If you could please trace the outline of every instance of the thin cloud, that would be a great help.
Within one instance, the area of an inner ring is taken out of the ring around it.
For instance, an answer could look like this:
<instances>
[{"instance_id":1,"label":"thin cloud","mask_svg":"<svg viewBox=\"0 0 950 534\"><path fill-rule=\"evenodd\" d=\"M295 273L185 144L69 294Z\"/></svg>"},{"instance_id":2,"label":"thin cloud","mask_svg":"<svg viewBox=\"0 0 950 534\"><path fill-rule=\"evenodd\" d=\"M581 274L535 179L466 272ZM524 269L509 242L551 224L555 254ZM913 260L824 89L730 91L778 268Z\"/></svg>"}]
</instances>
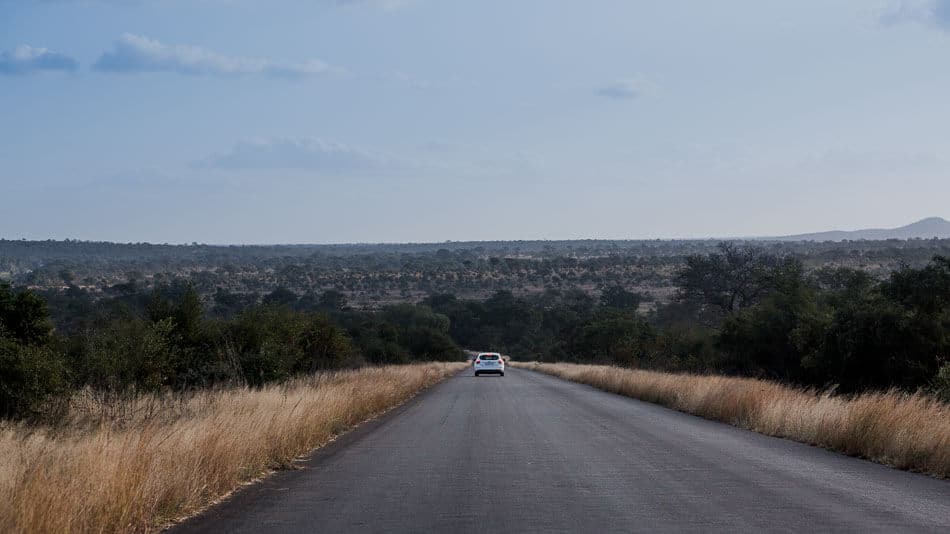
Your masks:
<instances>
[{"instance_id":1,"label":"thin cloud","mask_svg":"<svg viewBox=\"0 0 950 534\"><path fill-rule=\"evenodd\" d=\"M371 6L388 11L396 10L416 4L420 0L314 0L319 3L336 5L341 7L363 5ZM23 0L36 4L101 4L134 5L167 4L171 0ZM234 0L203 0L206 2L216 2L220 4L228 4ZM12 3L20 0L0 0L0 5L5 2ZM182 3L187 3L187 0L182 0Z\"/></svg>"},{"instance_id":2,"label":"thin cloud","mask_svg":"<svg viewBox=\"0 0 950 534\"><path fill-rule=\"evenodd\" d=\"M270 138L238 142L230 151L199 162L196 166L232 170L303 170L338 173L346 173L367 170L393 169L403 167L404 163L384 153L343 144L319 138Z\"/></svg>"},{"instance_id":3,"label":"thin cloud","mask_svg":"<svg viewBox=\"0 0 950 534\"><path fill-rule=\"evenodd\" d=\"M336 4L343 6L368 5L387 11L392 11L407 7L416 3L416 0L336 0Z\"/></svg>"},{"instance_id":4,"label":"thin cloud","mask_svg":"<svg viewBox=\"0 0 950 534\"><path fill-rule=\"evenodd\" d=\"M394 71L389 74L382 77L384 79L389 80L408 87L416 89L428 89L433 87L433 83L428 80L418 78L402 71Z\"/></svg>"},{"instance_id":5,"label":"thin cloud","mask_svg":"<svg viewBox=\"0 0 950 534\"><path fill-rule=\"evenodd\" d=\"M333 70L327 63L315 59L302 62L228 56L198 47L183 45L169 45L144 36L126 33L115 42L113 50L102 55L93 66L96 71L128 74L146 72L171 72L188 75L225 76L257 75L278 78L301 78L328 74Z\"/></svg>"},{"instance_id":6,"label":"thin cloud","mask_svg":"<svg viewBox=\"0 0 950 534\"><path fill-rule=\"evenodd\" d=\"M637 77L631 78L620 79L600 86L595 89L595 94L602 97L619 100L634 99L646 96L654 96L658 91L658 87L654 82L642 78Z\"/></svg>"},{"instance_id":7,"label":"thin cloud","mask_svg":"<svg viewBox=\"0 0 950 534\"><path fill-rule=\"evenodd\" d=\"M13 51L0 53L0 74L15 75L39 72L74 72L78 67L78 62L72 58L63 54L51 51L45 48L38 48L25 45L19 45Z\"/></svg>"},{"instance_id":8,"label":"thin cloud","mask_svg":"<svg viewBox=\"0 0 950 534\"><path fill-rule=\"evenodd\" d=\"M868 177L878 175L899 176L922 170L933 170L938 172L946 164L938 154L923 152L906 153L874 151L865 151L842 148L835 148L808 155L802 159L797 168L806 173L823 175Z\"/></svg>"},{"instance_id":9,"label":"thin cloud","mask_svg":"<svg viewBox=\"0 0 950 534\"><path fill-rule=\"evenodd\" d=\"M879 17L880 23L886 26L908 23L920 23L934 26L945 31L950 31L950 0L897 0L886 7Z\"/></svg>"}]
</instances>

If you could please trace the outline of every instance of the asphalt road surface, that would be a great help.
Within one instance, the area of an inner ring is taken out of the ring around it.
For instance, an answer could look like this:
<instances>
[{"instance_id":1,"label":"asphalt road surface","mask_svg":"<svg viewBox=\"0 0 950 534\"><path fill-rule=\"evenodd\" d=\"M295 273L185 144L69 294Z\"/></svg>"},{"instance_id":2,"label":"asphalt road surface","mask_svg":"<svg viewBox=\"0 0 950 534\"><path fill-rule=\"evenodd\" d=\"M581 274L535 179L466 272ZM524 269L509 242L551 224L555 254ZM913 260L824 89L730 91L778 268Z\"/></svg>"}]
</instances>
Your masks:
<instances>
[{"instance_id":1,"label":"asphalt road surface","mask_svg":"<svg viewBox=\"0 0 950 534\"><path fill-rule=\"evenodd\" d=\"M505 377L473 377L471 371L446 380L390 414L363 426L314 454L299 470L282 472L236 493L232 498L178 527L176 532L277 532L282 534L364 532L763 532L950 532L950 482L900 471L801 444L757 434L525 370L510 369Z\"/></svg>"}]
</instances>

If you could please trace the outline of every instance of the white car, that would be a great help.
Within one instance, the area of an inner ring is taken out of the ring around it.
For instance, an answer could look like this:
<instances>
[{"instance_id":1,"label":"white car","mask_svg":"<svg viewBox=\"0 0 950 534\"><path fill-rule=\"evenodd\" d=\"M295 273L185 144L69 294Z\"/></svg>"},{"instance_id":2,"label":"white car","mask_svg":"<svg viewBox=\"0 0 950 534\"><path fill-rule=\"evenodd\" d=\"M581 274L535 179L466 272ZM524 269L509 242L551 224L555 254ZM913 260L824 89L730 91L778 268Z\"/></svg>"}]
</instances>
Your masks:
<instances>
[{"instance_id":1,"label":"white car","mask_svg":"<svg viewBox=\"0 0 950 534\"><path fill-rule=\"evenodd\" d=\"M479 353L475 359L474 364L475 376L488 373L497 374L504 376L505 366L505 362L499 353Z\"/></svg>"}]
</instances>

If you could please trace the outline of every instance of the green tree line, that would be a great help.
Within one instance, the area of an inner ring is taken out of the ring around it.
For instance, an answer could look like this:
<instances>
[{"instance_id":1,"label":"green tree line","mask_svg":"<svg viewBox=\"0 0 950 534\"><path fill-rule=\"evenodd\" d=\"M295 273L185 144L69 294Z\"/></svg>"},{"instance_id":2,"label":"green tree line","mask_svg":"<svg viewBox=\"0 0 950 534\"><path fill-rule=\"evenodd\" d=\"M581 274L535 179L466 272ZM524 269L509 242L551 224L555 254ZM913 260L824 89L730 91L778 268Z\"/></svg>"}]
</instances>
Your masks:
<instances>
[{"instance_id":1,"label":"green tree line","mask_svg":"<svg viewBox=\"0 0 950 534\"><path fill-rule=\"evenodd\" d=\"M350 310L338 292L329 292L314 300L291 299L280 289L261 301L232 310L205 306L194 288L187 284L172 285L143 294L136 294L93 302L87 294L78 290L56 301L64 326L54 329L46 302L29 290L16 290L9 284L0 284L0 416L23 418L50 416L71 391L86 387L117 395L166 390L181 390L227 384L261 385L316 371L424 360L458 360L465 356L448 335L448 319L423 306L399 305L374 313Z\"/></svg>"},{"instance_id":2,"label":"green tree line","mask_svg":"<svg viewBox=\"0 0 950 534\"><path fill-rule=\"evenodd\" d=\"M313 371L424 360L451 360L464 358L461 348L502 351L519 359L605 363L662 370L756 376L848 393L873 389L931 389L941 396L950 394L950 261L940 255L922 267L903 267L881 280L848 268L807 269L799 258L759 248L723 242L714 252L686 256L675 276L677 295L674 301L645 310L642 296L608 281L594 294L574 289L551 289L522 297L504 289L483 300L461 299L450 293L433 293L420 302L391 305L372 311L353 309L342 290L299 293L279 286L262 298L220 290L203 298L189 281L176 280L143 291L135 287L100 298L72 284L66 291L49 294L48 302L33 292L0 283L0 415L7 417L40 417L54 412L59 401L78 388L88 387L116 394L196 388L235 383L257 386Z\"/></svg>"}]
</instances>

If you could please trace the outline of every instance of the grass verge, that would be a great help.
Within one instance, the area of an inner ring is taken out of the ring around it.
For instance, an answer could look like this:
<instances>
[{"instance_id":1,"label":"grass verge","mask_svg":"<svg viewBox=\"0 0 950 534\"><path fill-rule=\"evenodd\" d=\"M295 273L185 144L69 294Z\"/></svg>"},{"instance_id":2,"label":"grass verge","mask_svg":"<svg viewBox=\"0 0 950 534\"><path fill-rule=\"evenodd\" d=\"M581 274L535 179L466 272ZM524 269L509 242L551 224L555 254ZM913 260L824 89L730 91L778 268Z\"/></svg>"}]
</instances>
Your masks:
<instances>
[{"instance_id":1,"label":"grass verge","mask_svg":"<svg viewBox=\"0 0 950 534\"><path fill-rule=\"evenodd\" d=\"M950 406L925 394L906 394L895 391L847 396L795 388L763 380L717 376L674 374L592 365L533 363L519 362L511 365L541 372L561 378L761 433L811 444L907 470L917 471L943 478L950 478Z\"/></svg>"},{"instance_id":2,"label":"grass verge","mask_svg":"<svg viewBox=\"0 0 950 534\"><path fill-rule=\"evenodd\" d=\"M187 395L146 396L117 403L106 403L88 393L77 398L69 418L54 428L33 428L11 423L0 423L0 532L152 532L172 520L197 512L245 482L258 478L272 469L287 468L298 457L329 442L336 435L403 402L421 390L460 370L465 364L420 364L328 373L262 389L237 388L198 392Z\"/></svg>"}]
</instances>

